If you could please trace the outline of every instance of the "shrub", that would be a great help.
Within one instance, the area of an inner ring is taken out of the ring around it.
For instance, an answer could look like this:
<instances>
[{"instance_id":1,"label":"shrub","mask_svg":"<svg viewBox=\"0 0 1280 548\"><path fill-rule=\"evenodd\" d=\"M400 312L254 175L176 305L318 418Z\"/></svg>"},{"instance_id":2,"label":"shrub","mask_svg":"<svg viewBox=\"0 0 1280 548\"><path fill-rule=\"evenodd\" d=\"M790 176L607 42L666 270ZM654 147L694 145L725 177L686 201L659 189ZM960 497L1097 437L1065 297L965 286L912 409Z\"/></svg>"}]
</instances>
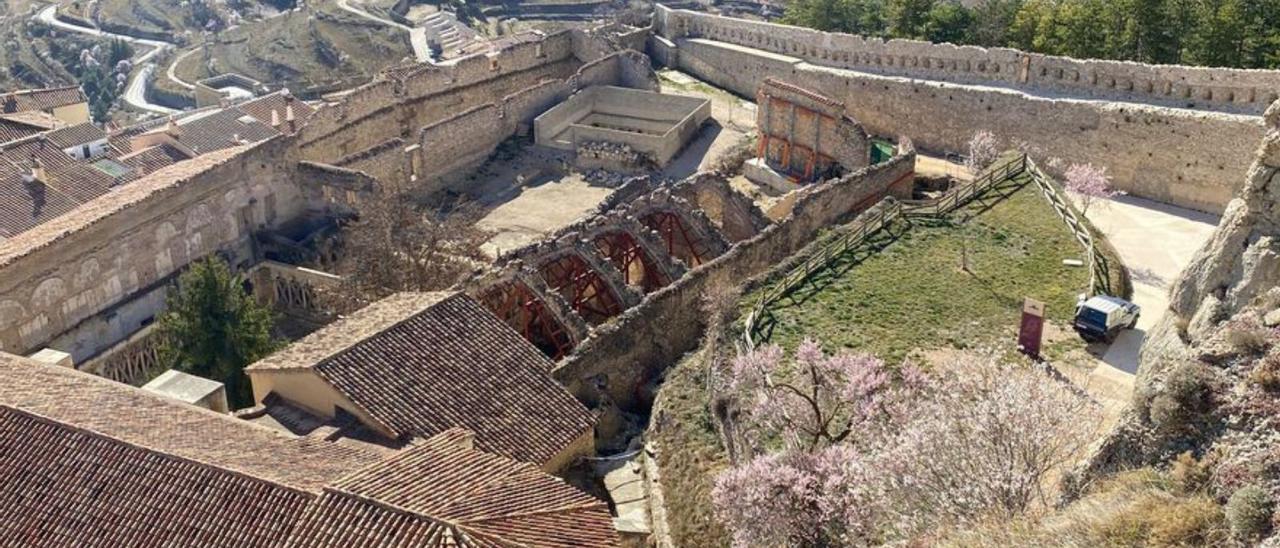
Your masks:
<instances>
[{"instance_id":1,"label":"shrub","mask_svg":"<svg viewBox=\"0 0 1280 548\"><path fill-rule=\"evenodd\" d=\"M1262 327L1249 325L1238 322L1233 322L1227 327L1226 336L1227 341L1233 349L1242 352L1257 355L1265 353L1270 344L1271 335L1270 331Z\"/></svg>"},{"instance_id":2,"label":"shrub","mask_svg":"<svg viewBox=\"0 0 1280 548\"><path fill-rule=\"evenodd\" d=\"M1170 372L1163 389L1152 398L1149 409L1150 420L1158 427L1167 430L1178 430L1198 418L1208 407L1211 395L1210 378L1208 370L1201 363L1189 361L1178 365Z\"/></svg>"},{"instance_id":3,"label":"shrub","mask_svg":"<svg viewBox=\"0 0 1280 548\"><path fill-rule=\"evenodd\" d=\"M1271 353L1258 360L1254 368L1250 373L1249 378L1250 382L1265 390L1275 392L1280 392L1280 354Z\"/></svg>"},{"instance_id":4,"label":"shrub","mask_svg":"<svg viewBox=\"0 0 1280 548\"><path fill-rule=\"evenodd\" d=\"M1173 503L1155 504L1147 508L1150 526L1147 546L1204 546L1215 545L1223 525L1223 512L1215 502L1205 497L1195 497Z\"/></svg>"},{"instance_id":5,"label":"shrub","mask_svg":"<svg viewBox=\"0 0 1280 548\"><path fill-rule=\"evenodd\" d=\"M1170 476L1178 490L1187 494L1201 491L1207 484L1211 475L1211 469L1202 461L1195 458L1191 452L1187 451L1177 456L1170 470Z\"/></svg>"},{"instance_id":6,"label":"shrub","mask_svg":"<svg viewBox=\"0 0 1280 548\"><path fill-rule=\"evenodd\" d=\"M1273 504L1269 494L1262 488L1256 485L1248 485L1234 492L1227 502L1225 515L1231 531L1234 536L1242 540L1252 540L1261 538L1266 534L1270 526Z\"/></svg>"}]
</instances>

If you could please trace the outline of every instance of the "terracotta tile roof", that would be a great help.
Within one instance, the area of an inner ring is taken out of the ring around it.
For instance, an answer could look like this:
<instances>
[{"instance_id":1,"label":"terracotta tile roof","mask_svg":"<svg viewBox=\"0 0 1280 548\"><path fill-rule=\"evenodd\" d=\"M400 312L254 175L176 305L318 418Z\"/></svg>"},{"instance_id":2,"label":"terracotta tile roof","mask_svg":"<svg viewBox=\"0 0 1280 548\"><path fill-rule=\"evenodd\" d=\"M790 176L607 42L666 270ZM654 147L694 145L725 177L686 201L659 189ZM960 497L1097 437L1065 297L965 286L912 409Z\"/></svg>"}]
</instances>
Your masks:
<instances>
[{"instance_id":1,"label":"terracotta tile roof","mask_svg":"<svg viewBox=\"0 0 1280 548\"><path fill-rule=\"evenodd\" d=\"M306 122L315 111L315 109L303 101L297 99L289 100L282 92L278 92L254 99L235 105L234 108L255 118L265 124L270 125L272 120L271 111L276 110L282 125L286 120L286 106L291 103L295 114L295 122L300 125Z\"/></svg>"},{"instance_id":2,"label":"terracotta tile roof","mask_svg":"<svg viewBox=\"0 0 1280 548\"><path fill-rule=\"evenodd\" d=\"M58 107L87 102L87 98L78 86L67 86L69 87L24 90L0 94L0 112L9 113L39 110L51 110Z\"/></svg>"},{"instance_id":3,"label":"terracotta tile roof","mask_svg":"<svg viewBox=\"0 0 1280 548\"><path fill-rule=\"evenodd\" d=\"M0 355L0 404L165 454L255 477L298 490L318 493L322 486L378 460L380 454L311 438L298 438L270 429L75 370L42 364L7 354Z\"/></svg>"},{"instance_id":4,"label":"terracotta tile roof","mask_svg":"<svg viewBox=\"0 0 1280 548\"><path fill-rule=\"evenodd\" d=\"M185 458L163 453L0 404L0 494L0 536L8 545L75 546L274 546L284 539L305 507L315 495Z\"/></svg>"},{"instance_id":5,"label":"terracotta tile roof","mask_svg":"<svg viewBox=\"0 0 1280 548\"><path fill-rule=\"evenodd\" d=\"M307 511L289 539L290 546L388 546L409 535L428 540L419 546L530 546L543 547L616 546L619 542L606 504L537 469L534 465L470 448L471 432L452 428L416 446L334 483Z\"/></svg>"},{"instance_id":6,"label":"terracotta tile roof","mask_svg":"<svg viewBox=\"0 0 1280 548\"><path fill-rule=\"evenodd\" d=\"M139 175L144 175L190 158L185 153L168 144L161 144L117 157L119 162L136 170Z\"/></svg>"},{"instance_id":7,"label":"terracotta tile roof","mask_svg":"<svg viewBox=\"0 0 1280 548\"><path fill-rule=\"evenodd\" d=\"M121 181L86 164L80 163L41 135L0 146L0 236L12 237L68 212L85 202L102 195ZM45 170L45 179L40 183L29 179L32 172L32 158L37 158Z\"/></svg>"},{"instance_id":8,"label":"terracotta tile roof","mask_svg":"<svg viewBox=\"0 0 1280 548\"><path fill-rule=\"evenodd\" d=\"M69 234L82 230L112 215L121 214L140 203L155 193L187 184L198 174L235 158L248 149L243 146L198 157L160 170L127 184L56 217L46 219L29 229L0 243L0 268L48 246ZM0 188L5 188L5 184L0 180Z\"/></svg>"},{"instance_id":9,"label":"terracotta tile roof","mask_svg":"<svg viewBox=\"0 0 1280 548\"><path fill-rule=\"evenodd\" d=\"M107 134L100 128L89 122L59 128L45 134L46 138L52 143L64 149L108 138Z\"/></svg>"},{"instance_id":10,"label":"terracotta tile roof","mask_svg":"<svg viewBox=\"0 0 1280 548\"><path fill-rule=\"evenodd\" d=\"M310 335L246 369L252 373L283 369L310 369L397 436L429 437L459 425L476 432L478 448L528 462L545 463L591 428L594 422L588 411L548 374L553 365L542 353L470 297L461 293L402 293L386 298Z\"/></svg>"},{"instance_id":11,"label":"terracotta tile roof","mask_svg":"<svg viewBox=\"0 0 1280 548\"><path fill-rule=\"evenodd\" d=\"M0 144L2 144L32 136L65 125L62 121L42 112L33 111L28 112L9 114L0 114Z\"/></svg>"},{"instance_id":12,"label":"terracotta tile roof","mask_svg":"<svg viewBox=\"0 0 1280 548\"><path fill-rule=\"evenodd\" d=\"M0 496L0 539L16 545L93 546L410 546L614 546L618 541L607 505L529 464L471 449L471 433L454 428L390 456L305 437L292 437L257 425L74 370L0 353Z\"/></svg>"}]
</instances>

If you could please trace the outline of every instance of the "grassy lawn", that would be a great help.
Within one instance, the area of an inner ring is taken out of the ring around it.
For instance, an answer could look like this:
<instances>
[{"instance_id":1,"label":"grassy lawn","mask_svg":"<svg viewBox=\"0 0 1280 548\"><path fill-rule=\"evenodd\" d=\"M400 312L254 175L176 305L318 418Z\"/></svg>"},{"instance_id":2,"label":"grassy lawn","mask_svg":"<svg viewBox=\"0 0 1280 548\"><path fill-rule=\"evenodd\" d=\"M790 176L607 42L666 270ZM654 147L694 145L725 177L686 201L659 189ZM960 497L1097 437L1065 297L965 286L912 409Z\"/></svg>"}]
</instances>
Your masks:
<instances>
[{"instance_id":1,"label":"grassy lawn","mask_svg":"<svg viewBox=\"0 0 1280 548\"><path fill-rule=\"evenodd\" d=\"M772 306L763 323L763 340L793 349L805 336L819 338L830 352L845 348L872 352L890 361L899 361L916 348L946 346L962 348L980 343L1013 342L1024 297L1045 301L1048 320L1066 325L1073 314L1077 295L1088 287L1088 268L1064 266L1063 259L1084 259L1084 252L1034 186L1028 185L1002 199L989 194L984 201L975 201L943 221L899 221L853 253L847 254ZM754 303L758 294L749 294L743 301L744 307ZM967 252L968 271L962 267Z\"/></svg>"}]
</instances>

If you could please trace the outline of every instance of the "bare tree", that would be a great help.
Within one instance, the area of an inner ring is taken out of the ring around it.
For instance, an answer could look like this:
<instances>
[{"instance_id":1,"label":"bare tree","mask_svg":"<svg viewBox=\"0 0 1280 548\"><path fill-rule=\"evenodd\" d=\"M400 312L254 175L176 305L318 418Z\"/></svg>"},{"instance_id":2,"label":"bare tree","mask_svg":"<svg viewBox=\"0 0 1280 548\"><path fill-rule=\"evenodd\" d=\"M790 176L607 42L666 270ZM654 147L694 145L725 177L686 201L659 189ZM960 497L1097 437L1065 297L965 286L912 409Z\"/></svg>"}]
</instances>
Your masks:
<instances>
[{"instance_id":1,"label":"bare tree","mask_svg":"<svg viewBox=\"0 0 1280 548\"><path fill-rule=\"evenodd\" d=\"M361 205L359 219L347 225L343 237L343 256L338 269L345 279L346 290L365 299L375 299L397 291L430 291L447 289L490 260L480 248L491 235L475 225L481 214L476 208L466 205L450 208L422 208L408 194L386 192Z\"/></svg>"},{"instance_id":2,"label":"bare tree","mask_svg":"<svg viewBox=\"0 0 1280 548\"><path fill-rule=\"evenodd\" d=\"M942 527L1020 515L1045 501L1045 487L1055 472L1082 456L1099 420L1098 407L1067 384L1027 363L1008 363L996 352L963 353L935 366L932 375L917 371L893 380L882 363L867 355L824 355L813 342L805 342L790 365L775 346L739 358L734 377L746 401L755 403L748 416L763 440L792 437L800 440L731 468L718 477L712 494L717 515L734 533L736 545L805 546L854 545L918 538Z\"/></svg>"}]
</instances>

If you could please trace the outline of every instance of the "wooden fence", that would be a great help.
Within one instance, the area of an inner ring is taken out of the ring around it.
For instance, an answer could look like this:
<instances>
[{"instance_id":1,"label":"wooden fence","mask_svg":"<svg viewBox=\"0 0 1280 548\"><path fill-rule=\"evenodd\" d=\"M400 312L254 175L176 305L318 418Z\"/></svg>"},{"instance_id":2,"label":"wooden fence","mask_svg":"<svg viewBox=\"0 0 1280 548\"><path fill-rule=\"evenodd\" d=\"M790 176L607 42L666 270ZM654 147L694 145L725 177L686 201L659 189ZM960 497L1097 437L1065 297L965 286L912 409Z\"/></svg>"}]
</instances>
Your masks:
<instances>
[{"instance_id":1,"label":"wooden fence","mask_svg":"<svg viewBox=\"0 0 1280 548\"><path fill-rule=\"evenodd\" d=\"M745 318L741 344L748 350L755 349L757 323L765 314L769 306L799 286L814 273L826 267L831 261L863 243L867 238L899 217L943 217L980 196L995 186L1027 174L1071 231L1074 237L1085 249L1090 270L1089 294L1112 294L1111 281L1111 267L1105 255L1097 251L1092 233L1071 208L1054 182L1024 153L991 166L974 180L954 187L938 198L926 201L904 203L890 198L883 199L849 225L849 230L825 245L817 252L789 272L779 281L764 290Z\"/></svg>"}]
</instances>

